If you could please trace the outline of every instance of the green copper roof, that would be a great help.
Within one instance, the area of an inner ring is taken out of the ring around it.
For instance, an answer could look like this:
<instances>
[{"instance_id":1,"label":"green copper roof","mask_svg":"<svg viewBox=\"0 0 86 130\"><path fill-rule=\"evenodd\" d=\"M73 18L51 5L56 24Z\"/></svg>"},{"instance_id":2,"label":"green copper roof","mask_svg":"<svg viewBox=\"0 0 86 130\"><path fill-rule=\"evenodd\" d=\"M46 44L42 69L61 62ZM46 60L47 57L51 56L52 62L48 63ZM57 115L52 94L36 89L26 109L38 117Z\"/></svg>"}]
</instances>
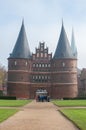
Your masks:
<instances>
[{"instance_id":1,"label":"green copper roof","mask_svg":"<svg viewBox=\"0 0 86 130\"><path fill-rule=\"evenodd\" d=\"M54 55L54 59L60 59L63 58L61 59L66 58L74 58L74 56L73 56L71 48L66 34L63 23L62 22L62 26L60 35L57 47Z\"/></svg>"},{"instance_id":2,"label":"green copper roof","mask_svg":"<svg viewBox=\"0 0 86 130\"><path fill-rule=\"evenodd\" d=\"M15 45L13 51L10 55L10 58L30 58L30 56L31 56L29 47L26 34L24 25L24 21L22 21L22 25L20 31Z\"/></svg>"},{"instance_id":3,"label":"green copper roof","mask_svg":"<svg viewBox=\"0 0 86 130\"><path fill-rule=\"evenodd\" d=\"M72 52L75 58L77 58L77 49L75 44L74 31L72 29L72 33L71 46Z\"/></svg>"}]
</instances>

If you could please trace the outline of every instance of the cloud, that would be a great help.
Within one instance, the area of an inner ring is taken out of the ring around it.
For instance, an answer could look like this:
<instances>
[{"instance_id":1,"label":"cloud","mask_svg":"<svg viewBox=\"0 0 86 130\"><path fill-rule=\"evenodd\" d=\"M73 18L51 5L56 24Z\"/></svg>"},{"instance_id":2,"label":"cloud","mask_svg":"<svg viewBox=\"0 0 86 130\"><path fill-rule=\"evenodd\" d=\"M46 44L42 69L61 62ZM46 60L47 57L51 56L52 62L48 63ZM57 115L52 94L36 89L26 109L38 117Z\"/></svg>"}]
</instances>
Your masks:
<instances>
[{"instance_id":1,"label":"cloud","mask_svg":"<svg viewBox=\"0 0 86 130\"><path fill-rule=\"evenodd\" d=\"M85 36L86 32L86 16L85 18L86 12L86 0L71 0L73 1L65 0L19 0L4 0L2 1L0 0L0 10L1 8L0 15L0 19L1 17L0 24L0 62L6 66L7 66L7 59L9 55L9 53L11 53L16 41L20 28L22 20L23 16L24 17L26 32L31 51L33 51L34 53L35 47L38 47L38 43L43 40L47 43L45 44L49 47L50 53L52 50L53 54L54 54L58 41L60 33L61 27L61 21L62 17L64 19L64 23L65 29L66 30L69 41L71 40L71 36L72 26L74 27L75 33L75 37L76 43L78 50L78 65L80 68L85 67L86 67L85 55L86 55L85 49L86 47L86 40Z\"/></svg>"}]
</instances>

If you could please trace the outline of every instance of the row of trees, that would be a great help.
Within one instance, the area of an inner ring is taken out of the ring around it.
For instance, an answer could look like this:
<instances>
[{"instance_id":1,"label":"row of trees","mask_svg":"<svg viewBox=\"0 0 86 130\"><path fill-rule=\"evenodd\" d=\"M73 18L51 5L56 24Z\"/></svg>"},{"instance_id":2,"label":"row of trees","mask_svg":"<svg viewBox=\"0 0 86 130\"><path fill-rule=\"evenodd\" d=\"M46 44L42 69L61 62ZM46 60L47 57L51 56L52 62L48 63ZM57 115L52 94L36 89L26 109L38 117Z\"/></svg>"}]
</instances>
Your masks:
<instances>
[{"instance_id":1,"label":"row of trees","mask_svg":"<svg viewBox=\"0 0 86 130\"><path fill-rule=\"evenodd\" d=\"M0 95L4 95L3 94L2 90L6 88L7 78L7 73L6 68L2 65L0 63Z\"/></svg>"}]
</instances>

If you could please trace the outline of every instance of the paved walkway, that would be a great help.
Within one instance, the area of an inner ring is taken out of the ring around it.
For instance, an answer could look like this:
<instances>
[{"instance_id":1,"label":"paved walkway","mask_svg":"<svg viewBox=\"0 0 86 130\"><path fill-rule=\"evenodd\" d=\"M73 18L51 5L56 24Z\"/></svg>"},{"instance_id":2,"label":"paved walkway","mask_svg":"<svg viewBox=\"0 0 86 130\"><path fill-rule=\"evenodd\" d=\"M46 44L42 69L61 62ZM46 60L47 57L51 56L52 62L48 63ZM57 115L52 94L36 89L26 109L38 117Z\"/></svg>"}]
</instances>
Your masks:
<instances>
[{"instance_id":1,"label":"paved walkway","mask_svg":"<svg viewBox=\"0 0 86 130\"><path fill-rule=\"evenodd\" d=\"M20 111L13 116L11 117L7 120L0 124L0 130L78 130L72 123L63 116L60 113L57 109L56 105L55 107L51 102L36 102L34 101L29 104L21 108Z\"/></svg>"}]
</instances>

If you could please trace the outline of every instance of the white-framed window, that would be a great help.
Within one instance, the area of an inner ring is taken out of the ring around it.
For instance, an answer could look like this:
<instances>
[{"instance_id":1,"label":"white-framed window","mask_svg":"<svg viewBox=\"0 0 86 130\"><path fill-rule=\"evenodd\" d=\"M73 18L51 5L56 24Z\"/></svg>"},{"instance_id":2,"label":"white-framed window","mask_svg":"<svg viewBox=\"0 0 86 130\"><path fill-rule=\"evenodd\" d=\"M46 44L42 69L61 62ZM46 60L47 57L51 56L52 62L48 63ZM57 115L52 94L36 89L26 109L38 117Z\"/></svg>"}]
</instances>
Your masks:
<instances>
[{"instance_id":1,"label":"white-framed window","mask_svg":"<svg viewBox=\"0 0 86 130\"><path fill-rule=\"evenodd\" d=\"M65 67L65 63L63 61L62 66Z\"/></svg>"},{"instance_id":2,"label":"white-framed window","mask_svg":"<svg viewBox=\"0 0 86 130\"><path fill-rule=\"evenodd\" d=\"M27 64L27 60L25 64L27 67L28 62Z\"/></svg>"},{"instance_id":3,"label":"white-framed window","mask_svg":"<svg viewBox=\"0 0 86 130\"><path fill-rule=\"evenodd\" d=\"M17 65L17 61L14 62L15 66Z\"/></svg>"}]
</instances>

